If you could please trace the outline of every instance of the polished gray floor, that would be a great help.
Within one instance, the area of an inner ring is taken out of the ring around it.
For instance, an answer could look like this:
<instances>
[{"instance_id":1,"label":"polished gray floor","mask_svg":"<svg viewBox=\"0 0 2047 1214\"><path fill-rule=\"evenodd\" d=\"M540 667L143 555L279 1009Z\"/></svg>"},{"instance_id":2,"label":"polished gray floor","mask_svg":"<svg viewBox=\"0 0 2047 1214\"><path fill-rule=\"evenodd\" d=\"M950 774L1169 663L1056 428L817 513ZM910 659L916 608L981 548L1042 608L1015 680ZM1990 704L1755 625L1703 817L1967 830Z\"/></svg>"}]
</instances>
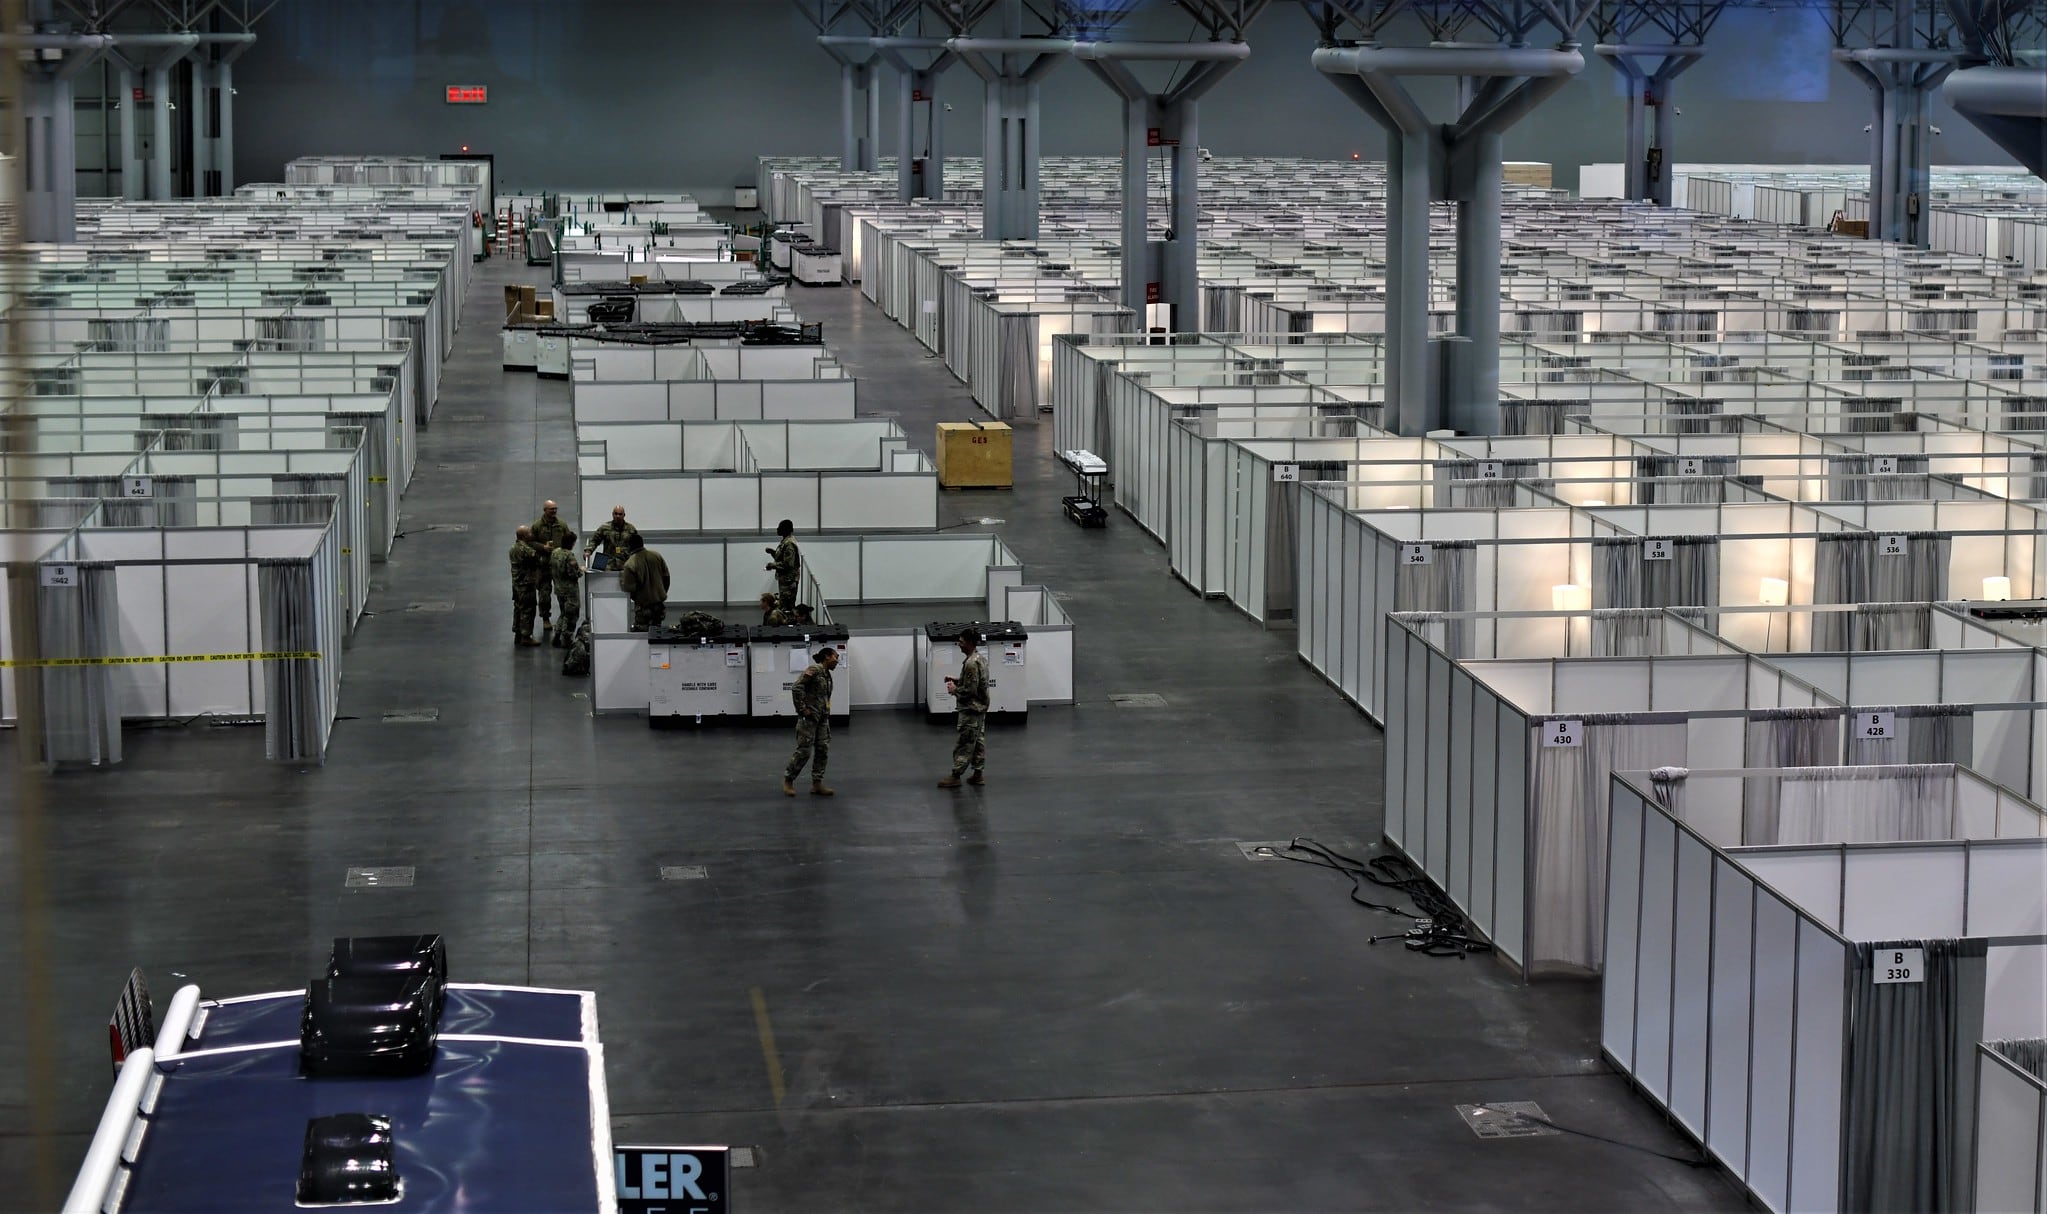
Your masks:
<instances>
[{"instance_id":1,"label":"polished gray floor","mask_svg":"<svg viewBox=\"0 0 2047 1214\"><path fill-rule=\"evenodd\" d=\"M390 562L378 569L369 618L348 651L343 713L324 769L266 766L255 729L135 730L120 770L60 773L13 797L24 770L6 758L8 896L0 968L11 981L0 1039L0 1208L53 1209L109 1086L103 1023L128 966L142 965L162 995L187 978L220 995L300 984L337 933L446 932L456 978L596 989L620 1140L751 1144L761 1164L733 1184L742 1210L1733 1210L1743 1203L1716 1173L1577 1135L1481 1142L1454 1113L1456 1103L1534 1099L1558 1122L1659 1152L1687 1154L1682 1141L1596 1057L1597 987L1518 984L1493 962L1426 959L1365 938L1404 925L1354 906L1334 873L1243 858L1235 843L1307 835L1356 852L1379 838L1381 736L1293 657L1290 634L1263 632L1225 605L1197 600L1169 575L1161 548L1119 514L1105 531L1080 531L1060 515L1048 424L1020 428L1015 490L947 493L947 522L991 517L1036 580L1063 592L1080 629L1077 703L992 732L987 788L940 791L951 734L913 714L864 714L834 742L831 801L778 793L784 731L670 732L588 712L587 682L560 676L557 651L511 649L503 550L547 495L574 509L567 388L499 370L494 306L502 282L536 273L498 260L479 275ZM893 414L926 446L935 422L977 415L960 384L853 290L815 290L799 301L862 381L862 411ZM414 865L413 889L344 890L354 865ZM1164 708L1119 708L1109 695L1156 692ZM386 711L437 708L433 723L384 723ZM705 879L662 882L662 865L705 865Z\"/></svg>"}]
</instances>

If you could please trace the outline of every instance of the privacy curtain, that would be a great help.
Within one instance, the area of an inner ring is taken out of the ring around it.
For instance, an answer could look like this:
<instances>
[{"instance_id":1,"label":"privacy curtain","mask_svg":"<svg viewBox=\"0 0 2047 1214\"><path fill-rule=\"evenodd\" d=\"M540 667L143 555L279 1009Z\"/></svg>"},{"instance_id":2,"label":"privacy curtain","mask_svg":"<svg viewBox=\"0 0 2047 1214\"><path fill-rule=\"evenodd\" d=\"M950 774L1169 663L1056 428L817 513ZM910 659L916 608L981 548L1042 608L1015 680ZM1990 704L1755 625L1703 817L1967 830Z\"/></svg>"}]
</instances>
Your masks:
<instances>
[{"instance_id":1,"label":"privacy curtain","mask_svg":"<svg viewBox=\"0 0 2047 1214\"><path fill-rule=\"evenodd\" d=\"M1614 608L1594 610L1590 615L1591 657L1627 657L1660 656L1664 649L1664 610L1656 608Z\"/></svg>"},{"instance_id":2,"label":"privacy curtain","mask_svg":"<svg viewBox=\"0 0 2047 1214\"><path fill-rule=\"evenodd\" d=\"M1476 544L1469 540L1437 542L1432 547L1430 564L1421 565L1399 564L1396 569L1394 610L1462 613L1476 610L1475 585ZM1444 621L1444 634L1439 643L1448 654L1457 655L1469 652L1472 643L1473 620Z\"/></svg>"},{"instance_id":3,"label":"privacy curtain","mask_svg":"<svg viewBox=\"0 0 2047 1214\"><path fill-rule=\"evenodd\" d=\"M322 654L318 657L264 660L266 757L274 760L322 762L329 719L325 710L320 663L336 655ZM310 563L302 559L262 558L257 565L262 644L266 653L321 654L317 581Z\"/></svg>"},{"instance_id":4,"label":"privacy curtain","mask_svg":"<svg viewBox=\"0 0 2047 1214\"><path fill-rule=\"evenodd\" d=\"M1711 536L1682 536L1668 539L1670 558L1666 560L1647 560L1645 541L1634 537L1596 537L1593 542L1593 604L1594 608L1707 607L1719 605L1719 539Z\"/></svg>"},{"instance_id":5,"label":"privacy curtain","mask_svg":"<svg viewBox=\"0 0 2047 1214\"><path fill-rule=\"evenodd\" d=\"M1951 540L1938 532L1904 532L1901 553L1886 553L1882 546L1889 536L1866 532L1827 533L1815 537L1814 602L1818 604L1924 603L1946 599ZM1854 616L1844 613L1816 613L1813 620L1813 651L1840 651L1852 648Z\"/></svg>"},{"instance_id":6,"label":"privacy curtain","mask_svg":"<svg viewBox=\"0 0 2047 1214\"><path fill-rule=\"evenodd\" d=\"M1510 435L1562 434L1567 430L1567 418L1573 416L1591 416L1590 400L1563 400L1517 401L1502 400L1500 406L1502 434Z\"/></svg>"},{"instance_id":7,"label":"privacy curtain","mask_svg":"<svg viewBox=\"0 0 2047 1214\"><path fill-rule=\"evenodd\" d=\"M116 764L122 759L121 716L113 681L113 665L90 664L44 667L41 672L44 760L49 763ZM38 576L35 615L41 660L109 658L120 655L118 598L115 566L109 562L77 562L72 586L43 586Z\"/></svg>"},{"instance_id":8,"label":"privacy curtain","mask_svg":"<svg viewBox=\"0 0 2047 1214\"><path fill-rule=\"evenodd\" d=\"M1839 616L1851 626L1851 647L1857 651L1883 651L1932 648L1932 609L1929 603L1885 603L1857 603L1854 613L1815 613L1815 618Z\"/></svg>"},{"instance_id":9,"label":"privacy curtain","mask_svg":"<svg viewBox=\"0 0 2047 1214\"><path fill-rule=\"evenodd\" d=\"M1918 478L1929 470L1929 461L1925 455L1903 455L1886 457L1897 475L1876 473L1877 457L1866 454L1850 454L1829 457L1826 497L1834 501L1875 501L1924 499L1928 494L1926 483Z\"/></svg>"},{"instance_id":10,"label":"privacy curtain","mask_svg":"<svg viewBox=\"0 0 2047 1214\"><path fill-rule=\"evenodd\" d=\"M1547 480L1534 480L1541 467L1536 460L1526 459L1490 461L1498 464L1497 477L1483 478L1481 461L1475 459L1439 460L1431 467L1436 506L1441 507L1510 507L1517 504L1515 481L1530 480L1545 489L1554 483Z\"/></svg>"},{"instance_id":11,"label":"privacy curtain","mask_svg":"<svg viewBox=\"0 0 2047 1214\"><path fill-rule=\"evenodd\" d=\"M1037 401L1038 366L1036 337L1039 319L1033 314L999 314L999 372L997 417L1008 419L1035 413Z\"/></svg>"},{"instance_id":12,"label":"privacy curtain","mask_svg":"<svg viewBox=\"0 0 2047 1214\"><path fill-rule=\"evenodd\" d=\"M1846 1055L1844 1209L1879 1214L1958 1214L1972 1205L1971 1162L1975 1096L1974 1049L1982 1030L1987 943L1981 939L1863 942L1855 944L1849 975L1850 1018ZM1877 984L1872 978L1885 953L1900 948L1924 949L1924 981Z\"/></svg>"},{"instance_id":13,"label":"privacy curtain","mask_svg":"<svg viewBox=\"0 0 2047 1214\"><path fill-rule=\"evenodd\" d=\"M1750 838L1745 830L1744 843L1752 845L1783 845L1894 842L1949 838L1953 836L1953 766L1921 765L1879 772L1866 768L1823 768L1785 772L1780 778L1774 837Z\"/></svg>"},{"instance_id":14,"label":"privacy curtain","mask_svg":"<svg viewBox=\"0 0 2047 1214\"><path fill-rule=\"evenodd\" d=\"M1637 478L1636 497L1637 504L1713 504L1721 502L1725 495L1721 478L1735 475L1740 464L1732 456L1713 456L1697 457L1700 472L1687 475L1682 470L1686 466L1676 455L1637 456L1634 460Z\"/></svg>"},{"instance_id":15,"label":"privacy curtain","mask_svg":"<svg viewBox=\"0 0 2047 1214\"><path fill-rule=\"evenodd\" d=\"M1836 710L1821 708L1779 708L1752 713L1746 729L1744 766L1753 769L1813 768L1839 763L1840 716ZM1744 845L1767 845L1779 842L1783 776L1773 772L1744 778Z\"/></svg>"},{"instance_id":16,"label":"privacy curtain","mask_svg":"<svg viewBox=\"0 0 2047 1214\"><path fill-rule=\"evenodd\" d=\"M1856 709L1857 715L1886 712L1893 714L1891 737L1869 741L1859 731L1851 729L1850 757L1856 764L1944 764L1973 765L1974 707L1957 703L1907 706L1863 706Z\"/></svg>"},{"instance_id":17,"label":"privacy curtain","mask_svg":"<svg viewBox=\"0 0 2047 1214\"><path fill-rule=\"evenodd\" d=\"M1687 731L1683 721L1644 720L1624 713L1584 717L1583 744L1577 747L1546 747L1533 735L1529 741L1535 758L1531 810L1533 828L1530 846L1528 967L1565 967L1592 972L1602 965L1609 779L1615 770L1639 770L1686 763Z\"/></svg>"}]
</instances>

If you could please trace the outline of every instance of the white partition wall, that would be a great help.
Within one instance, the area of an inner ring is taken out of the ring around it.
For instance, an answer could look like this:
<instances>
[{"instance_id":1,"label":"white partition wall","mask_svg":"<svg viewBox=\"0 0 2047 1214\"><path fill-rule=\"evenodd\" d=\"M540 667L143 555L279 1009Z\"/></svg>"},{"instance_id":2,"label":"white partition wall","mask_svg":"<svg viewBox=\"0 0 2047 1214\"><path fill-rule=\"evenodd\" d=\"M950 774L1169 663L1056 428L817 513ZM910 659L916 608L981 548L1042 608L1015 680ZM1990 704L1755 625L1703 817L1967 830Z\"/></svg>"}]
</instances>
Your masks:
<instances>
[{"instance_id":1,"label":"white partition wall","mask_svg":"<svg viewBox=\"0 0 2047 1214\"><path fill-rule=\"evenodd\" d=\"M1975 1043L1994 1031L2036 1036L2047 1013L2037 966L2047 931L2046 840L2039 837L1732 850L1716 846L1690 822L1693 779L1748 781L1767 772L1697 772L1656 781L1637 772L1613 780L1601 1042L1604 1053L1736 1176L1760 1205L1778 1211L1883 1208L1972 1208L1977 1101ZM1893 769L1900 779L1919 780L1918 769Z\"/></svg>"},{"instance_id":2,"label":"white partition wall","mask_svg":"<svg viewBox=\"0 0 2047 1214\"><path fill-rule=\"evenodd\" d=\"M1713 641L1701 634L1698 656L1454 660L1425 634L1442 629L1436 617L1397 615L1387 620L1387 773L1385 835L1463 908L1503 958L1526 974L1593 973L1600 968L1606 777L1611 771L1663 765L1739 766L1750 752L1787 732L1816 747L1816 761L1839 761L1843 711L1816 690L1741 654L1712 653ZM1570 621L1529 616L1523 624L1569 628Z\"/></svg>"},{"instance_id":3,"label":"white partition wall","mask_svg":"<svg viewBox=\"0 0 2047 1214\"><path fill-rule=\"evenodd\" d=\"M1976 1055L1977 1102L1973 1164L1975 1199L1973 1209L1981 1214L2040 1214L2047 1209L2047 1076L2047 1039L1981 1042Z\"/></svg>"}]
</instances>

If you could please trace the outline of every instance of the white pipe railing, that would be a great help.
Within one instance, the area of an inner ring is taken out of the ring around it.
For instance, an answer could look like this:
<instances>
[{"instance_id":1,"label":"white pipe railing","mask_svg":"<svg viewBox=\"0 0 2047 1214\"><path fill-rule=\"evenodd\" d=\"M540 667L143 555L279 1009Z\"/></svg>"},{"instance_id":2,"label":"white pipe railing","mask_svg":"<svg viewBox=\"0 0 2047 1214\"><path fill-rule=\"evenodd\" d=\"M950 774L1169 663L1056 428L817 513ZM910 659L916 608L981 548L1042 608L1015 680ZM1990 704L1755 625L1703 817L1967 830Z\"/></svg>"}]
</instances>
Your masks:
<instances>
[{"instance_id":1,"label":"white pipe railing","mask_svg":"<svg viewBox=\"0 0 2047 1214\"><path fill-rule=\"evenodd\" d=\"M123 1164L122 1155L134 1131L146 1088L156 1073L154 1048L144 1047L129 1055L123 1064L71 1192L62 1207L63 1214L99 1214Z\"/></svg>"}]
</instances>

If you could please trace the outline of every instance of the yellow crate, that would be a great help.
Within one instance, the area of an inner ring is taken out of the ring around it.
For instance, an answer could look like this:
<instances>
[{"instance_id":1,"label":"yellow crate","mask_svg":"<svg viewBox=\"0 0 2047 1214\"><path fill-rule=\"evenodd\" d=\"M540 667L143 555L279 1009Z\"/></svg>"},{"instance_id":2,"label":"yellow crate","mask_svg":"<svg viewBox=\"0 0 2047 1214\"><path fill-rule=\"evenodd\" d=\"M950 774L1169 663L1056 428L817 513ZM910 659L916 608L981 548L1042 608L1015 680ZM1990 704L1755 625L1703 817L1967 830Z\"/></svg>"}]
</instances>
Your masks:
<instances>
[{"instance_id":1,"label":"yellow crate","mask_svg":"<svg viewBox=\"0 0 2047 1214\"><path fill-rule=\"evenodd\" d=\"M937 466L940 485L950 488L1012 486L1012 431L1008 425L998 422L946 422L937 424Z\"/></svg>"}]
</instances>

